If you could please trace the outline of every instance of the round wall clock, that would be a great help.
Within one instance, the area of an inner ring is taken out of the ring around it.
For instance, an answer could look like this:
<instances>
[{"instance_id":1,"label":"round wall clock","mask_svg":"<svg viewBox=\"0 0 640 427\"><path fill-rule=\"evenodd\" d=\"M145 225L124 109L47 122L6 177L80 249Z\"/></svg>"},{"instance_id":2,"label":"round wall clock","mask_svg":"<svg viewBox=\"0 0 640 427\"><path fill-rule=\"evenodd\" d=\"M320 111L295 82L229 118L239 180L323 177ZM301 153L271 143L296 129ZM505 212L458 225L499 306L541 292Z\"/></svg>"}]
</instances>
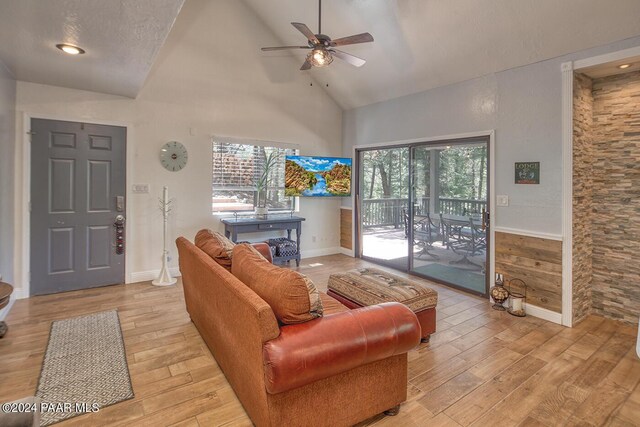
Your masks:
<instances>
[{"instance_id":1,"label":"round wall clock","mask_svg":"<svg viewBox=\"0 0 640 427\"><path fill-rule=\"evenodd\" d=\"M170 141L163 145L160 152L160 160L163 167L168 170L174 172L180 170L186 166L188 159L188 154L184 145L176 141Z\"/></svg>"}]
</instances>

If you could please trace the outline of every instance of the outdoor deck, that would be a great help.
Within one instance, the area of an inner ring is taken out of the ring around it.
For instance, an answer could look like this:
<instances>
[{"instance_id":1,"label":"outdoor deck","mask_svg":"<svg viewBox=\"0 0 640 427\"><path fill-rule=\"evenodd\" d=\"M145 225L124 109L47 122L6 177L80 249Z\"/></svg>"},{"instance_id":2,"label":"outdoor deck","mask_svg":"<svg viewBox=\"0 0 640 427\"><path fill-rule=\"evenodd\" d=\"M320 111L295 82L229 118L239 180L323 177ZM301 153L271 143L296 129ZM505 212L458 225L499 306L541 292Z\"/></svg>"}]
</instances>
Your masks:
<instances>
[{"instance_id":1,"label":"outdoor deck","mask_svg":"<svg viewBox=\"0 0 640 427\"><path fill-rule=\"evenodd\" d=\"M486 292L484 266L486 259L485 252L466 257L472 264L465 263L457 264L463 257L445 246L440 240L432 245L428 252L434 256L427 254L418 255L423 248L416 245L413 249L414 258L413 265L414 272L430 276L436 279L450 283L459 287L482 293ZM403 270L407 269L409 240L405 236L404 229L393 226L380 226L365 229L363 235L363 255L374 260L379 260L386 264Z\"/></svg>"}]
</instances>

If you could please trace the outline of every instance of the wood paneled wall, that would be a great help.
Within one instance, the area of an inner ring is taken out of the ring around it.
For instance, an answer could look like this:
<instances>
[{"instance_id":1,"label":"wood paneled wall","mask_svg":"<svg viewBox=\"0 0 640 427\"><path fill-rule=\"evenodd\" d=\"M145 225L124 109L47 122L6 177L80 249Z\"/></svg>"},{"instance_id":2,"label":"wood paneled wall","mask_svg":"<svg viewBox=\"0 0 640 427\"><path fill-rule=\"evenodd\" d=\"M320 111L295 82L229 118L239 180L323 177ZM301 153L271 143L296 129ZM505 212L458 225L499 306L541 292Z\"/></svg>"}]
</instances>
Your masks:
<instances>
[{"instance_id":1,"label":"wood paneled wall","mask_svg":"<svg viewBox=\"0 0 640 427\"><path fill-rule=\"evenodd\" d=\"M341 247L348 249L353 249L352 244L352 226L353 228L352 219L352 210L347 208L340 208L340 243Z\"/></svg>"},{"instance_id":2,"label":"wood paneled wall","mask_svg":"<svg viewBox=\"0 0 640 427\"><path fill-rule=\"evenodd\" d=\"M560 313L562 309L562 241L525 236L500 232L496 232L495 241L495 262L496 272L504 274L506 281L513 278L523 279L527 286L527 303L556 312ZM523 291L514 285L514 290Z\"/></svg>"}]
</instances>

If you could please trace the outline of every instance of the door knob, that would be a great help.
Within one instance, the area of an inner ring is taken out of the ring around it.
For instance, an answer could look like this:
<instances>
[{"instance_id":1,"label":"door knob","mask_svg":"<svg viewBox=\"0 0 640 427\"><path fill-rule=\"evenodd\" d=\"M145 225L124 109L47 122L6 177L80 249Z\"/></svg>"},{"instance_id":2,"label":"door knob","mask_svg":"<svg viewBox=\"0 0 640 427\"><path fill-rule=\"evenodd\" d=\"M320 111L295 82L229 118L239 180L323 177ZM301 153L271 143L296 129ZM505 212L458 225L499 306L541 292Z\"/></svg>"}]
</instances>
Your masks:
<instances>
[{"instance_id":1,"label":"door knob","mask_svg":"<svg viewBox=\"0 0 640 427\"><path fill-rule=\"evenodd\" d=\"M116 237L115 248L115 252L118 256L124 253L124 228L125 217L122 215L117 215L114 221L114 225L116 232Z\"/></svg>"}]
</instances>

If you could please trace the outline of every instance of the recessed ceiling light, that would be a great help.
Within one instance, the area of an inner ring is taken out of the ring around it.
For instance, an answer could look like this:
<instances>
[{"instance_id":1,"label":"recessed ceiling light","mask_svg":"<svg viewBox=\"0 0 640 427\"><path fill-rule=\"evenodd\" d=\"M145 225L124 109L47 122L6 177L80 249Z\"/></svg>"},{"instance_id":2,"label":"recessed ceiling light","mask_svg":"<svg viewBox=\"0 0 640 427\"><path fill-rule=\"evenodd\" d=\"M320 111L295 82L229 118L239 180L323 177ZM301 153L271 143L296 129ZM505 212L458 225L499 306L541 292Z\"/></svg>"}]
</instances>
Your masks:
<instances>
[{"instance_id":1,"label":"recessed ceiling light","mask_svg":"<svg viewBox=\"0 0 640 427\"><path fill-rule=\"evenodd\" d=\"M86 52L81 48L73 45L67 44L56 44L56 47L61 50L68 54L73 55L83 54Z\"/></svg>"},{"instance_id":2,"label":"recessed ceiling light","mask_svg":"<svg viewBox=\"0 0 640 427\"><path fill-rule=\"evenodd\" d=\"M630 64L621 64L623 65L619 65L618 68L621 69L625 69L630 67L632 65Z\"/></svg>"}]
</instances>

